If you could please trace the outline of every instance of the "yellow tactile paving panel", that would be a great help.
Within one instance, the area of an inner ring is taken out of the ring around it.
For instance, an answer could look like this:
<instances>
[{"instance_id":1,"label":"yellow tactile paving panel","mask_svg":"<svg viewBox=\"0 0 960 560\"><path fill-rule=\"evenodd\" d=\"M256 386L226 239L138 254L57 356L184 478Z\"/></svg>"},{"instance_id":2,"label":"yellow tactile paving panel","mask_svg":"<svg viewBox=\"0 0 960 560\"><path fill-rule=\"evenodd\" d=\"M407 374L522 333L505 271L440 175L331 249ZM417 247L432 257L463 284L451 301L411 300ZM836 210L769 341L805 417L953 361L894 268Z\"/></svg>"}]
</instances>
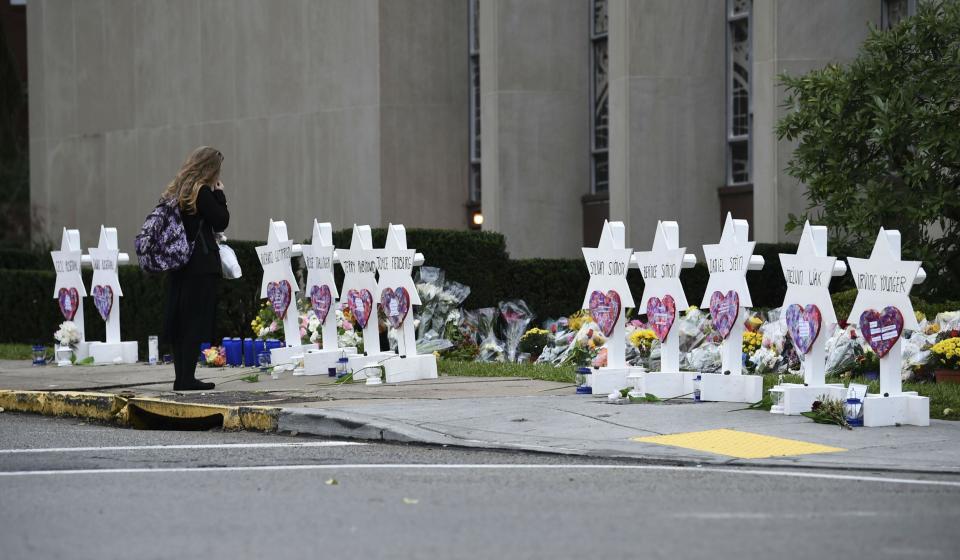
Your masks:
<instances>
[{"instance_id":1,"label":"yellow tactile paving panel","mask_svg":"<svg viewBox=\"0 0 960 560\"><path fill-rule=\"evenodd\" d=\"M727 429L716 429L704 431L673 434L657 436L633 437L632 441L665 445L724 455L737 458L752 459L847 451L845 449L806 442Z\"/></svg>"}]
</instances>

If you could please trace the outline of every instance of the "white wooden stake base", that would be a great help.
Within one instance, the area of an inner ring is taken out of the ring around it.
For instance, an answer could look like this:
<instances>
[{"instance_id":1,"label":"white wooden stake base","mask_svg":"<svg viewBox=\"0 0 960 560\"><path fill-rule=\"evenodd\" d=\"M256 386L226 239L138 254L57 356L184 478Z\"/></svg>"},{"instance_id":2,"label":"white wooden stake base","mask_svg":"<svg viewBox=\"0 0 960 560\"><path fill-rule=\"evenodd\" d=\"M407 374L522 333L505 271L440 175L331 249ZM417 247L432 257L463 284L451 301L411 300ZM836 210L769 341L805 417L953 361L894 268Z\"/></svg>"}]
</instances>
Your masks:
<instances>
[{"instance_id":1,"label":"white wooden stake base","mask_svg":"<svg viewBox=\"0 0 960 560\"><path fill-rule=\"evenodd\" d=\"M84 341L80 341L77 345L75 352L76 361L80 361L85 359L90 356L90 342Z\"/></svg>"},{"instance_id":2,"label":"white wooden stake base","mask_svg":"<svg viewBox=\"0 0 960 560\"><path fill-rule=\"evenodd\" d=\"M308 350L304 357L304 366L302 371L294 370L293 375L328 375L330 368L336 368L338 364L338 359L343 355L349 358L357 354L356 347L345 347L334 349L314 349Z\"/></svg>"},{"instance_id":3,"label":"white wooden stake base","mask_svg":"<svg viewBox=\"0 0 960 560\"><path fill-rule=\"evenodd\" d=\"M138 341L123 341L110 343L106 342L90 342L88 350L90 356L94 358L94 363L99 365L110 364L135 364L138 360ZM80 356L78 351L78 359L82 359Z\"/></svg>"},{"instance_id":4,"label":"white wooden stake base","mask_svg":"<svg viewBox=\"0 0 960 560\"><path fill-rule=\"evenodd\" d=\"M916 392L905 392L887 397L880 395L867 395L863 403L864 421L864 427L880 427L901 425L924 426L929 426L930 422L929 415L929 398L918 396Z\"/></svg>"},{"instance_id":5,"label":"white wooden stake base","mask_svg":"<svg viewBox=\"0 0 960 560\"><path fill-rule=\"evenodd\" d=\"M694 380L696 376L701 374L694 372L648 372L641 374L642 381L640 386L644 393L653 395L661 399L674 398L683 396L685 398L693 398L694 386Z\"/></svg>"},{"instance_id":6,"label":"white wooden stake base","mask_svg":"<svg viewBox=\"0 0 960 560\"><path fill-rule=\"evenodd\" d=\"M643 368L627 367L603 367L591 369L590 384L593 395L604 396L614 392L617 392L625 388L633 388L632 380L628 380L628 376L635 376L644 373Z\"/></svg>"},{"instance_id":7,"label":"white wooden stake base","mask_svg":"<svg viewBox=\"0 0 960 560\"><path fill-rule=\"evenodd\" d=\"M317 344L311 343L311 344L274 348L270 350L271 360L271 364L275 366L292 363L297 358L304 358L308 351L319 349Z\"/></svg>"},{"instance_id":8,"label":"white wooden stake base","mask_svg":"<svg viewBox=\"0 0 960 560\"><path fill-rule=\"evenodd\" d=\"M436 379L438 376L436 357L432 354L426 354L403 357L396 357L384 362L387 383L394 383L426 379Z\"/></svg>"},{"instance_id":9,"label":"white wooden stake base","mask_svg":"<svg viewBox=\"0 0 960 560\"><path fill-rule=\"evenodd\" d=\"M809 385L784 383L771 388L771 393L777 392L781 394L780 404L771 407L771 414L797 415L811 410L813 402L823 395L833 399L843 400L847 398L847 388L840 384Z\"/></svg>"},{"instance_id":10,"label":"white wooden stake base","mask_svg":"<svg viewBox=\"0 0 960 560\"><path fill-rule=\"evenodd\" d=\"M720 373L701 373L701 401L731 402L744 403L754 403L762 400L763 377L758 375L739 375L735 374L727 375Z\"/></svg>"},{"instance_id":11,"label":"white wooden stake base","mask_svg":"<svg viewBox=\"0 0 960 560\"><path fill-rule=\"evenodd\" d=\"M379 376L380 372L374 366L382 365L385 366L392 358L396 359L397 353L380 351L374 354L348 356L349 359L348 368L353 370L353 381L367 380L368 373L374 376Z\"/></svg>"}]
</instances>

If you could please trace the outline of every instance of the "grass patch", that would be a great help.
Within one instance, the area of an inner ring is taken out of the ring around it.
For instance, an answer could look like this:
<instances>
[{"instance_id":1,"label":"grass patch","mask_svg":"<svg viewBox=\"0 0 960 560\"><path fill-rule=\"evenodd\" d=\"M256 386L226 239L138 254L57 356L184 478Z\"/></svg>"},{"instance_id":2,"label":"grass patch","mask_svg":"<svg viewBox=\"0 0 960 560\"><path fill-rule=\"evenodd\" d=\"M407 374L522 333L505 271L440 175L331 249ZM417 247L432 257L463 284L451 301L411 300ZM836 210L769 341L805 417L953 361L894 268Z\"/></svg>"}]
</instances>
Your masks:
<instances>
[{"instance_id":1,"label":"grass patch","mask_svg":"<svg viewBox=\"0 0 960 560\"><path fill-rule=\"evenodd\" d=\"M930 399L930 419L960 420L960 384L939 384L931 382L902 382L903 391L913 391ZM875 394L880 394L880 385L878 380L867 381L866 379L854 377L849 382L863 384L868 386L868 393ZM831 376L827 378L827 383L838 383L842 382L838 376ZM845 386L850 383L844 382Z\"/></svg>"},{"instance_id":2,"label":"grass patch","mask_svg":"<svg viewBox=\"0 0 960 560\"><path fill-rule=\"evenodd\" d=\"M493 363L467 362L444 359L439 359L438 368L441 373L453 376L486 377L519 377L573 384L575 371L573 367L557 367L547 364L513 363Z\"/></svg>"},{"instance_id":3,"label":"grass patch","mask_svg":"<svg viewBox=\"0 0 960 560\"><path fill-rule=\"evenodd\" d=\"M0 360L32 360L32 346L28 344L2 343L0 346Z\"/></svg>"}]
</instances>

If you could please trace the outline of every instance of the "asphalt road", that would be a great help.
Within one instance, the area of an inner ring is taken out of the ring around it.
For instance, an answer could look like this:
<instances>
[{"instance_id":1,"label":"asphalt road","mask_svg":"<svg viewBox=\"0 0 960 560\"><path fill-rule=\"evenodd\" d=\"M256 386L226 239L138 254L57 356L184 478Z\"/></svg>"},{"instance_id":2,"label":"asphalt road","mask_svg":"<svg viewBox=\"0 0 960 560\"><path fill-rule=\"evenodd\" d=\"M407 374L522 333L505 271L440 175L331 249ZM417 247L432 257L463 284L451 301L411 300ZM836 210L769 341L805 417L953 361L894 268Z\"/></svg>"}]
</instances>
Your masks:
<instances>
[{"instance_id":1,"label":"asphalt road","mask_svg":"<svg viewBox=\"0 0 960 560\"><path fill-rule=\"evenodd\" d=\"M216 432L143 432L40 417L0 413L0 559L87 558L431 558L711 558L956 558L960 549L960 479L872 473L674 467L544 455L328 441L302 437Z\"/></svg>"}]
</instances>

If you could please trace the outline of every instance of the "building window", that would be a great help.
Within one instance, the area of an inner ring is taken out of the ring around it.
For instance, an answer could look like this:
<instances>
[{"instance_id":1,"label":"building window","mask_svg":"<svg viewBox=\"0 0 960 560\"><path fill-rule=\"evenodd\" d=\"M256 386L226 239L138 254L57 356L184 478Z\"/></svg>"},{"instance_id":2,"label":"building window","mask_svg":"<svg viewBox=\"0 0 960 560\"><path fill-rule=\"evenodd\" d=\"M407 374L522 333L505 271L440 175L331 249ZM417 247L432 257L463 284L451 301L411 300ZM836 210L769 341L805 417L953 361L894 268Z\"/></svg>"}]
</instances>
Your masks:
<instances>
[{"instance_id":1,"label":"building window","mask_svg":"<svg viewBox=\"0 0 960 560\"><path fill-rule=\"evenodd\" d=\"M468 23L469 43L468 47L470 91L469 98L469 159L470 163L469 184L469 201L478 203L481 199L481 136L480 77L479 42L478 24L479 16L479 0L468 0Z\"/></svg>"},{"instance_id":2,"label":"building window","mask_svg":"<svg viewBox=\"0 0 960 560\"><path fill-rule=\"evenodd\" d=\"M916 0L882 0L881 27L886 30L891 29L903 20L908 17L916 14Z\"/></svg>"},{"instance_id":3,"label":"building window","mask_svg":"<svg viewBox=\"0 0 960 560\"><path fill-rule=\"evenodd\" d=\"M591 43L590 61L591 137L591 193L604 193L609 191L609 154L608 99L608 0L591 0L591 27L590 31Z\"/></svg>"},{"instance_id":4,"label":"building window","mask_svg":"<svg viewBox=\"0 0 960 560\"><path fill-rule=\"evenodd\" d=\"M752 118L750 73L751 65L750 17L752 0L727 0L727 185L749 184L751 180L751 132Z\"/></svg>"}]
</instances>

